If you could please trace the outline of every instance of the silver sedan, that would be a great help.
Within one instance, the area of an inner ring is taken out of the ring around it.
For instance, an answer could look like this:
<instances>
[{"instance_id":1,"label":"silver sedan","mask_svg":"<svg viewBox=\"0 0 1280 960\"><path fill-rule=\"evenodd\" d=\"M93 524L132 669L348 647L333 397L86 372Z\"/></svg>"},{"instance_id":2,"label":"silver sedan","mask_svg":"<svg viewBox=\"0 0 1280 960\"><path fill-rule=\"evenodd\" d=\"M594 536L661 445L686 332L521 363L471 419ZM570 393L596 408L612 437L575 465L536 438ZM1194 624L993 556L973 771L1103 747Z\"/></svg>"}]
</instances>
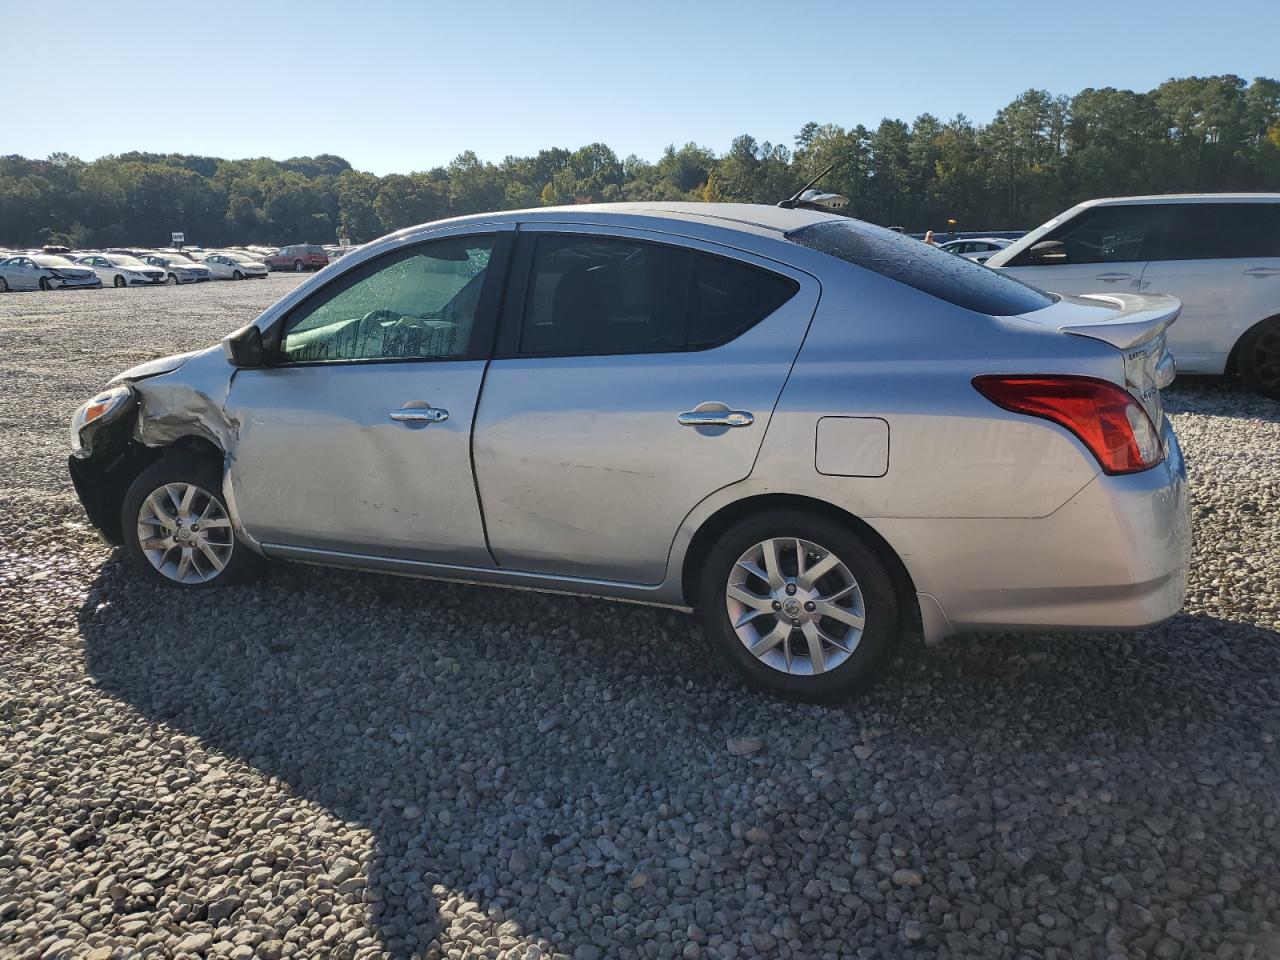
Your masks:
<instances>
[{"instance_id":1,"label":"silver sedan","mask_svg":"<svg viewBox=\"0 0 1280 960\"><path fill-rule=\"evenodd\" d=\"M102 286L102 282L93 270L79 265L61 256L42 254L18 254L0 258L0 293L12 290L48 290L68 288L94 288Z\"/></svg>"},{"instance_id":2,"label":"silver sedan","mask_svg":"<svg viewBox=\"0 0 1280 960\"><path fill-rule=\"evenodd\" d=\"M1159 395L1174 373L1163 339L1180 306L1173 298L1130 295L1058 298L899 234L828 213L765 206L662 203L551 208L453 219L407 230L367 245L301 285L217 347L153 362L121 374L74 415L70 471L91 521L155 582L188 590L242 581L270 558L698 608L712 645L753 684L790 698L820 700L847 695L915 634L931 644L959 632L1138 629L1172 616L1183 604L1189 548L1188 499L1182 458Z\"/></svg>"}]
</instances>

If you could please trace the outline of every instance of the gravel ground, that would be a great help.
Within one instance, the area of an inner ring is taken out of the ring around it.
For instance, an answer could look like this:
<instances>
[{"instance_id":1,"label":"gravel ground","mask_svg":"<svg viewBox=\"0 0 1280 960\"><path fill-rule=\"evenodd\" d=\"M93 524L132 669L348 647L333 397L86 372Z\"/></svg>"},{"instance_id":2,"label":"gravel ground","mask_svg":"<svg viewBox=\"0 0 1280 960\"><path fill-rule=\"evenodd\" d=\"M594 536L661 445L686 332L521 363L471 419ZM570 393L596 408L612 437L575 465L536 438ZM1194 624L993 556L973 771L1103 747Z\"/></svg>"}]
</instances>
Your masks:
<instances>
[{"instance_id":1,"label":"gravel ground","mask_svg":"<svg viewBox=\"0 0 1280 960\"><path fill-rule=\"evenodd\" d=\"M1280 407L1219 381L1184 381L1166 394L1193 473L1197 546L1186 613L1143 635L960 639L934 651L905 653L867 696L842 708L798 706L747 693L708 659L694 622L678 614L632 606L276 564L260 585L178 597L149 587L90 534L64 476L65 422L75 405L123 366L213 341L297 282L278 278L191 288L0 296L0 773L0 957L60 957L611 957L1280 957Z\"/></svg>"}]
</instances>

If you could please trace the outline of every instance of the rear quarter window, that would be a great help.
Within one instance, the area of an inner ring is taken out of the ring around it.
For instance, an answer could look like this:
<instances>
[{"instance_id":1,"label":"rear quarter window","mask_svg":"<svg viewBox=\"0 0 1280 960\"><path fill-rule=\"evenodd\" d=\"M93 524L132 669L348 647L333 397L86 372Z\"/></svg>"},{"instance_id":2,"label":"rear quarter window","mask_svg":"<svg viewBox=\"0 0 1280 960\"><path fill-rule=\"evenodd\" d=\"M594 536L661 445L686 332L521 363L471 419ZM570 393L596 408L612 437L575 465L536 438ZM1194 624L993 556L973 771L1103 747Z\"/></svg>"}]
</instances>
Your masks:
<instances>
[{"instance_id":1,"label":"rear quarter window","mask_svg":"<svg viewBox=\"0 0 1280 960\"><path fill-rule=\"evenodd\" d=\"M891 230L850 219L827 221L804 227L786 234L788 240L874 272L962 308L993 316L1023 314L1046 308L1056 302L1049 294L1002 273Z\"/></svg>"}]
</instances>

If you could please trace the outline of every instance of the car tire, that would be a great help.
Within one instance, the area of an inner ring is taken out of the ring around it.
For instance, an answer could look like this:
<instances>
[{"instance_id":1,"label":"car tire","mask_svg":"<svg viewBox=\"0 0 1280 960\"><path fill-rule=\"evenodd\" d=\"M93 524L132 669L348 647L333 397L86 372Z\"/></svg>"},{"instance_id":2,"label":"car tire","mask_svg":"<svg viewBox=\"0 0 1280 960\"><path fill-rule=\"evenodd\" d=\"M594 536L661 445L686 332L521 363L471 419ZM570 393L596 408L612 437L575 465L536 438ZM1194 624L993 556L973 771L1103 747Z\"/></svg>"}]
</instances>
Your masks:
<instances>
[{"instance_id":1,"label":"car tire","mask_svg":"<svg viewBox=\"0 0 1280 960\"><path fill-rule=\"evenodd\" d=\"M2 277L0 277L0 293L5 293L9 291L9 287L6 280Z\"/></svg>"},{"instance_id":2,"label":"car tire","mask_svg":"<svg viewBox=\"0 0 1280 960\"><path fill-rule=\"evenodd\" d=\"M238 281L243 280L244 276L242 272L238 270L234 270L232 275L232 279Z\"/></svg>"},{"instance_id":3,"label":"car tire","mask_svg":"<svg viewBox=\"0 0 1280 960\"><path fill-rule=\"evenodd\" d=\"M893 578L875 549L850 527L807 510L774 510L740 521L725 532L710 550L700 576L698 607L707 635L719 654L756 688L787 699L819 703L846 699L870 681L900 640L900 606ZM774 584L750 571L751 563L760 573L774 572ZM811 583L806 576L820 564L827 568ZM765 563L768 544L773 544L773 562ZM805 573L799 571L798 555L805 554ZM737 599L750 596L750 605Z\"/></svg>"},{"instance_id":4,"label":"car tire","mask_svg":"<svg viewBox=\"0 0 1280 960\"><path fill-rule=\"evenodd\" d=\"M126 552L146 577L176 589L203 589L248 581L259 573L265 561L236 535L222 491L220 471L208 462L185 455L169 455L142 471L128 487L121 509L121 528ZM153 534L144 546L144 530Z\"/></svg>"},{"instance_id":5,"label":"car tire","mask_svg":"<svg viewBox=\"0 0 1280 960\"><path fill-rule=\"evenodd\" d=\"M179 281L175 273L169 273L167 279L167 283L174 285L178 285Z\"/></svg>"},{"instance_id":6,"label":"car tire","mask_svg":"<svg viewBox=\"0 0 1280 960\"><path fill-rule=\"evenodd\" d=\"M41 291L48 291L52 289L50 282L47 277L40 277L38 286Z\"/></svg>"},{"instance_id":7,"label":"car tire","mask_svg":"<svg viewBox=\"0 0 1280 960\"><path fill-rule=\"evenodd\" d=\"M1238 368L1242 381L1252 391L1273 399L1280 399L1280 317L1274 317L1259 324L1245 334L1240 343L1238 358Z\"/></svg>"},{"instance_id":8,"label":"car tire","mask_svg":"<svg viewBox=\"0 0 1280 960\"><path fill-rule=\"evenodd\" d=\"M123 288L127 286L126 281L120 275L116 275L113 280L113 286L117 288Z\"/></svg>"},{"instance_id":9,"label":"car tire","mask_svg":"<svg viewBox=\"0 0 1280 960\"><path fill-rule=\"evenodd\" d=\"M293 264L293 268L294 272L303 272L305 268L304 263L300 260L295 260Z\"/></svg>"}]
</instances>

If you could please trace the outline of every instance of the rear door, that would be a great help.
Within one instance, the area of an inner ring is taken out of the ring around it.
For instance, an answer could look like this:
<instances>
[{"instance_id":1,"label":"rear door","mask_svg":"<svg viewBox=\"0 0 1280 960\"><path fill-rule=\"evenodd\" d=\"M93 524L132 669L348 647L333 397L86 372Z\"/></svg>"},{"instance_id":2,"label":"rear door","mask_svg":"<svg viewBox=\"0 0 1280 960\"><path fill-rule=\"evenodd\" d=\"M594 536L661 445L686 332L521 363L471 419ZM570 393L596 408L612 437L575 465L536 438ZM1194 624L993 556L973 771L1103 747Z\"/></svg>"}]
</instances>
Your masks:
<instances>
[{"instance_id":1,"label":"rear door","mask_svg":"<svg viewBox=\"0 0 1280 960\"><path fill-rule=\"evenodd\" d=\"M1170 227L1155 248L1142 276L1142 292L1167 293L1182 301L1181 317L1169 333L1169 342L1180 369L1195 373L1223 373L1228 356L1241 335L1257 322L1280 313L1280 204L1263 202L1219 203L1187 203L1170 205Z\"/></svg>"},{"instance_id":2,"label":"rear door","mask_svg":"<svg viewBox=\"0 0 1280 960\"><path fill-rule=\"evenodd\" d=\"M771 415L817 304L820 286L811 276L751 255L683 238L655 242L652 232L573 225L542 224L522 229L495 357L488 370L476 420L474 446L476 473L491 549L502 568L646 584L661 582L673 537L687 513L708 494L749 475Z\"/></svg>"},{"instance_id":3,"label":"rear door","mask_svg":"<svg viewBox=\"0 0 1280 960\"><path fill-rule=\"evenodd\" d=\"M1002 267L1017 278L1048 291L1071 295L1098 292L1139 292L1150 245L1166 230L1167 206L1162 204L1120 204L1088 208L1042 237L1041 241L1058 241L1066 248L1061 256L1036 262L1030 248Z\"/></svg>"}]
</instances>

